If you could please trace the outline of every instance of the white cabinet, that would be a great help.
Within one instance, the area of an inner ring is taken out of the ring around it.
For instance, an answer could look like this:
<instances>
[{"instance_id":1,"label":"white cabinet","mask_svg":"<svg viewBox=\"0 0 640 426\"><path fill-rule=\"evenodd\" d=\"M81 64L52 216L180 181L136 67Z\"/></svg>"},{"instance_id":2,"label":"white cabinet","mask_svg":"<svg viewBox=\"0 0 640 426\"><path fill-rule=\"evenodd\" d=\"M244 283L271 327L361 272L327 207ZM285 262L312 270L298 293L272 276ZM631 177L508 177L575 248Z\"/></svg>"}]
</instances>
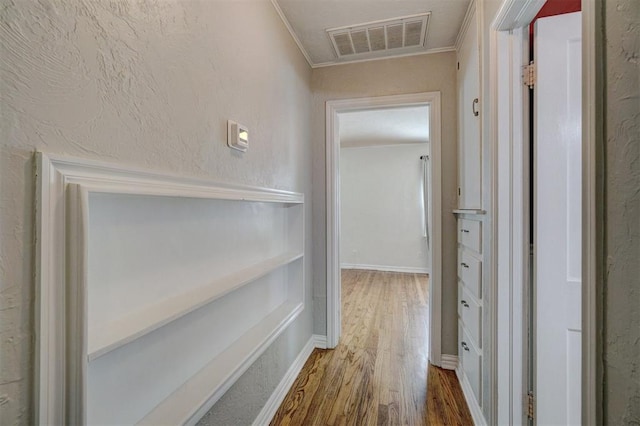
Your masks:
<instances>
[{"instance_id":1,"label":"white cabinet","mask_svg":"<svg viewBox=\"0 0 640 426\"><path fill-rule=\"evenodd\" d=\"M479 65L479 49L476 16L475 12L470 15L469 23L457 53L458 67L457 77L458 95L458 115L459 183L458 193L459 197L458 209L481 209L481 159L480 104L479 88L480 76Z\"/></svg>"},{"instance_id":2,"label":"white cabinet","mask_svg":"<svg viewBox=\"0 0 640 426\"><path fill-rule=\"evenodd\" d=\"M482 271L483 257L481 240L483 227L481 215L465 213L459 213L465 217L458 219L458 346L459 362L458 375L470 409L476 420L483 417L481 409L482 403L482 387L483 349L486 343L483 338L483 286Z\"/></svg>"}]
</instances>

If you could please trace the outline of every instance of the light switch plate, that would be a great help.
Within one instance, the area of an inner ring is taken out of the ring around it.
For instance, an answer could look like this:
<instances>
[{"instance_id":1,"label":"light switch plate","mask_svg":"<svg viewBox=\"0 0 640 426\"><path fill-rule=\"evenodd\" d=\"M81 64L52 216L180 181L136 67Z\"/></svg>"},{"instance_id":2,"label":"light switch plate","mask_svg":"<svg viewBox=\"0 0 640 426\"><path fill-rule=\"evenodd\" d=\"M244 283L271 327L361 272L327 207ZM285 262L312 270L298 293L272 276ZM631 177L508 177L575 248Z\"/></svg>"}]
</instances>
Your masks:
<instances>
[{"instance_id":1,"label":"light switch plate","mask_svg":"<svg viewBox=\"0 0 640 426\"><path fill-rule=\"evenodd\" d=\"M229 147L242 152L246 152L248 148L248 129L247 127L236 122L228 119L228 137L227 142Z\"/></svg>"}]
</instances>

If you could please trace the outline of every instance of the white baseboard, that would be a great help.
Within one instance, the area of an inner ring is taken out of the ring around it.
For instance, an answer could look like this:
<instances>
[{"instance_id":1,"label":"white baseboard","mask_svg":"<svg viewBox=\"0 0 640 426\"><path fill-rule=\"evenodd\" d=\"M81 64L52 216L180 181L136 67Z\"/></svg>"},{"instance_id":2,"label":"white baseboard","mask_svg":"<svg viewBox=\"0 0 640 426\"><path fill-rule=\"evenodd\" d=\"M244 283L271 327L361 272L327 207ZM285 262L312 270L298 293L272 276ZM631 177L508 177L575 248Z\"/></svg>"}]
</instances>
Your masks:
<instances>
[{"instance_id":1,"label":"white baseboard","mask_svg":"<svg viewBox=\"0 0 640 426\"><path fill-rule=\"evenodd\" d=\"M312 335L308 342L300 352L262 409L251 426L259 426L268 425L275 415L291 387L300 373L307 360L315 348L326 349L327 345L327 340L326 336L318 335Z\"/></svg>"},{"instance_id":2,"label":"white baseboard","mask_svg":"<svg viewBox=\"0 0 640 426\"><path fill-rule=\"evenodd\" d=\"M475 426L487 426L487 423L485 419L481 409L474 395L473 391L469 382L466 376L464 375L459 366L456 370L456 374L458 378Z\"/></svg>"},{"instance_id":3,"label":"white baseboard","mask_svg":"<svg viewBox=\"0 0 640 426\"><path fill-rule=\"evenodd\" d=\"M312 339L314 343L314 347L320 349L327 349L327 337L324 335L318 335L314 334L311 339Z\"/></svg>"},{"instance_id":4,"label":"white baseboard","mask_svg":"<svg viewBox=\"0 0 640 426\"><path fill-rule=\"evenodd\" d=\"M341 263L341 269L373 270L375 271L398 272L409 273L413 273L430 274L430 268L416 267L393 266L385 265L379 265L357 264Z\"/></svg>"},{"instance_id":5,"label":"white baseboard","mask_svg":"<svg viewBox=\"0 0 640 426\"><path fill-rule=\"evenodd\" d=\"M455 355L443 354L441 356L441 368L449 370L456 370L458 365L458 356Z\"/></svg>"}]
</instances>

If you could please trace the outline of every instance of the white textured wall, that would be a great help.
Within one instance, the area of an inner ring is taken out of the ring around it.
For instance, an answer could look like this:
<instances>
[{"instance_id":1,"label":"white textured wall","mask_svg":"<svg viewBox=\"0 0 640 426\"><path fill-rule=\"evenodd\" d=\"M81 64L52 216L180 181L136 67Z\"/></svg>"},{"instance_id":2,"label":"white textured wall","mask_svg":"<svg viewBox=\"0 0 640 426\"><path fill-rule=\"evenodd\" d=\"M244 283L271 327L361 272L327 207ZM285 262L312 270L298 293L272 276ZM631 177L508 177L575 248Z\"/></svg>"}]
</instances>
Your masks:
<instances>
[{"instance_id":1,"label":"white textured wall","mask_svg":"<svg viewBox=\"0 0 640 426\"><path fill-rule=\"evenodd\" d=\"M419 156L428 154L428 144L406 144L353 148L341 148L340 154L341 233L340 238L341 264L367 266L371 266L389 270L412 270L425 272L428 267L428 253L425 239L423 235L424 229L423 186L423 166Z\"/></svg>"},{"instance_id":2,"label":"white textured wall","mask_svg":"<svg viewBox=\"0 0 640 426\"><path fill-rule=\"evenodd\" d=\"M319 334L326 334L326 242L325 155L325 102L331 100L435 91L440 91L442 96L442 165L443 181L442 202L443 244L443 273L442 296L443 303L442 344L443 353L457 354L457 280L456 259L457 255L456 224L452 211L457 205L456 77L456 58L454 52L442 53L350 64L314 69L312 75L313 103L312 107L313 167L313 247L314 331Z\"/></svg>"},{"instance_id":3,"label":"white textured wall","mask_svg":"<svg viewBox=\"0 0 640 426\"><path fill-rule=\"evenodd\" d=\"M604 424L616 425L640 425L640 0L604 0L604 50L606 57L604 69L604 105L605 109L604 124L605 134L603 158L604 171L603 216L603 227L598 234L604 236L604 281L600 287L604 317L599 322L603 327L603 391L605 396L602 402Z\"/></svg>"},{"instance_id":4,"label":"white textured wall","mask_svg":"<svg viewBox=\"0 0 640 426\"><path fill-rule=\"evenodd\" d=\"M0 94L1 98L0 145L0 425L32 423L34 340L34 173L33 150L38 150L214 179L304 192L311 202L310 149L310 70L268 0L235 1L161 0L86 1L78 0L0 0ZM214 408L207 420L221 424L238 424L251 422L312 332L311 289L307 283L307 309ZM226 120L230 118L247 125L251 132L251 147L245 156L226 148ZM306 275L310 277L310 257L306 258ZM311 216L310 202L307 207L307 225Z\"/></svg>"}]
</instances>

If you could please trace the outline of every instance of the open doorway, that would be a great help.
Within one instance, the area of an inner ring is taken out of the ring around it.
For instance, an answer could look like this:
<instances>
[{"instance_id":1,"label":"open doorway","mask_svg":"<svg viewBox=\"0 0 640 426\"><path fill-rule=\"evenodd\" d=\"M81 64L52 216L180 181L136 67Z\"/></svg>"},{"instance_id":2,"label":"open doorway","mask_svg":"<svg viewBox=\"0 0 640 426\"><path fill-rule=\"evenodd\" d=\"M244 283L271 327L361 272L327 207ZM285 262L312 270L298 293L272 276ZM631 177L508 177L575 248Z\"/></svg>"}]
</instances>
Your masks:
<instances>
[{"instance_id":1,"label":"open doorway","mask_svg":"<svg viewBox=\"0 0 640 426\"><path fill-rule=\"evenodd\" d=\"M428 337L429 361L436 366L441 366L441 295L442 259L441 248L442 244L441 225L441 173L440 158L441 154L440 137L441 128L440 113L440 92L429 92L416 94L328 101L326 113L327 180L327 347L335 347L338 343L341 332L341 299L340 295L341 283L340 273L341 269L341 228L340 167L341 160L340 133L340 114L360 111L401 108L423 107L428 116L428 131L429 149L428 153L420 153L415 160L419 170L423 170L420 157L428 155L430 162L429 172L431 185L427 192L427 199L422 202L432 214L426 216L425 229L418 230L422 244L426 244L425 234L428 230L428 239L431 250L424 253L428 262L422 267L430 269L429 292L429 324Z\"/></svg>"},{"instance_id":2,"label":"open doorway","mask_svg":"<svg viewBox=\"0 0 640 426\"><path fill-rule=\"evenodd\" d=\"M339 114L340 160L340 202L341 206L340 261L341 269L355 269L428 274L431 262L429 201L431 180L429 176L429 139L428 105L343 112Z\"/></svg>"}]
</instances>

